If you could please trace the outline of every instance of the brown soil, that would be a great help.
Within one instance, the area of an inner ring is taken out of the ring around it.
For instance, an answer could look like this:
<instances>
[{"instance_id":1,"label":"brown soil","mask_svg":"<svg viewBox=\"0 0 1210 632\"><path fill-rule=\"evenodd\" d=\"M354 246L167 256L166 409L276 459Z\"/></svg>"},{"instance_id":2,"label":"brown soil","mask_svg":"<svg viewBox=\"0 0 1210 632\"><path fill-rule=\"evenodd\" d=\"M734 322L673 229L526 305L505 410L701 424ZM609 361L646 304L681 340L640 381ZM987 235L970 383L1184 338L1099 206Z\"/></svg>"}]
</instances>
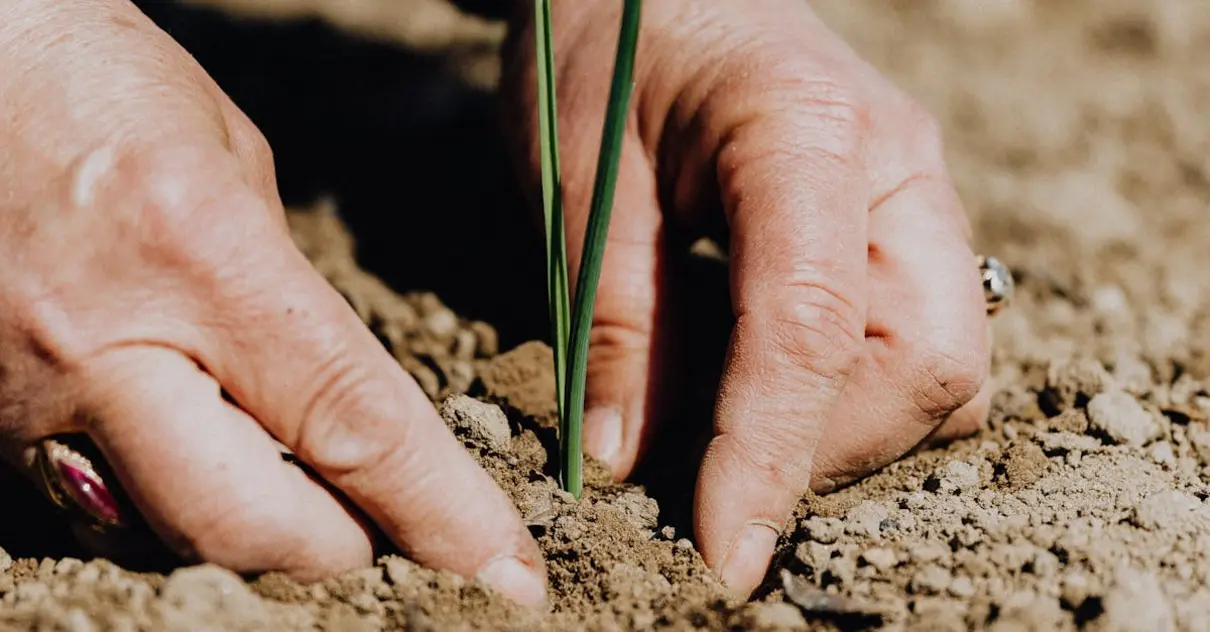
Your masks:
<instances>
[{"instance_id":1,"label":"brown soil","mask_svg":"<svg viewBox=\"0 0 1210 632\"><path fill-rule=\"evenodd\" d=\"M271 575L248 581L211 566L140 575L105 561L0 555L0 627L18 629L410 629L781 629L1210 630L1210 391L1209 261L1210 131L1203 108L1210 91L1210 4L1177 1L1089 0L821 0L813 3L860 51L937 113L947 137L952 174L973 218L980 250L1001 256L1020 277L1019 301L996 320L995 380L999 389L987 429L972 439L910 456L865 481L829 496L805 498L764 589L752 605L727 601L678 525L678 510L660 507L639 486L610 484L602 468L591 463L588 490L578 504L556 489L547 459L554 441L550 351L541 343L502 346L492 325L459 317L432 293L397 294L356 265L350 239L328 204L290 215L299 244L428 391L450 426L515 500L548 557L553 611L524 612L472 583L389 555L372 568L308 587Z\"/></svg>"}]
</instances>

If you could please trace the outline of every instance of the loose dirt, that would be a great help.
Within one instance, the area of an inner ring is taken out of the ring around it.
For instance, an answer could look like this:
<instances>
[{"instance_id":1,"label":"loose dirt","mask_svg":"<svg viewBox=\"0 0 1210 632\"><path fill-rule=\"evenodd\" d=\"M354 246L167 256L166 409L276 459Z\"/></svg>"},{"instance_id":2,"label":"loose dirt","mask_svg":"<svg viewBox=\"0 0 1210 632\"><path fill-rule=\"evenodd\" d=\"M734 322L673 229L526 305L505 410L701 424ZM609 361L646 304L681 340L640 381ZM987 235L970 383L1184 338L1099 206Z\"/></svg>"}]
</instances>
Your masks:
<instances>
[{"instance_id":1,"label":"loose dirt","mask_svg":"<svg viewBox=\"0 0 1210 632\"><path fill-rule=\"evenodd\" d=\"M872 62L930 107L947 135L949 168L973 219L978 248L1009 263L1020 281L1017 303L995 320L994 407L986 429L971 439L911 455L850 488L802 502L765 585L751 605L727 599L687 538L675 499L662 507L639 486L611 483L601 465L589 462L588 490L578 503L557 489L549 456L555 444L550 350L537 341L502 347L494 325L461 317L432 292L397 293L358 266L352 240L329 202L290 213L297 243L421 384L454 432L514 499L549 560L552 609L535 613L515 607L474 583L388 555L374 567L305 587L274 574L247 580L208 565L162 574L129 572L104 559L85 562L61 554L0 556L0 628L62 630L684 629L1093 630L1210 630L1210 312L1207 308L1210 180L1210 69L1210 4L1162 0L820 0L812 4ZM22 551L54 551L45 542ZM3 521L23 520L20 506Z\"/></svg>"}]
</instances>

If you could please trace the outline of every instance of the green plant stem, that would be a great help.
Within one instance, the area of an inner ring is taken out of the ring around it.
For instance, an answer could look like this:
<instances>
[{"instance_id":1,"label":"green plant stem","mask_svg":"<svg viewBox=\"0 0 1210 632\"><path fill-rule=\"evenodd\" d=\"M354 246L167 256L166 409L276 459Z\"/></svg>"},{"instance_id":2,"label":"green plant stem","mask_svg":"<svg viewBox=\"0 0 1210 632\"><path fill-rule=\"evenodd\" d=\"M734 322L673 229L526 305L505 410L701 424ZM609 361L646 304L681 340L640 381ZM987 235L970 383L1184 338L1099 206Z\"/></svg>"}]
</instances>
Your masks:
<instances>
[{"instance_id":1,"label":"green plant stem","mask_svg":"<svg viewBox=\"0 0 1210 632\"><path fill-rule=\"evenodd\" d=\"M550 312L558 413L561 420L566 418L564 410L567 372L566 362L570 322L570 312L562 195L561 173L558 150L557 111L550 0L534 0L536 44L538 110L543 205L546 239L548 301Z\"/></svg>"},{"instance_id":2,"label":"green plant stem","mask_svg":"<svg viewBox=\"0 0 1210 632\"><path fill-rule=\"evenodd\" d=\"M582 491L582 430L589 337L618 174L623 140L634 83L634 68L642 4L640 0L625 0L622 17L608 106L604 122L593 193L577 282L572 314L567 401L561 437L561 471L564 488L579 499Z\"/></svg>"}]
</instances>

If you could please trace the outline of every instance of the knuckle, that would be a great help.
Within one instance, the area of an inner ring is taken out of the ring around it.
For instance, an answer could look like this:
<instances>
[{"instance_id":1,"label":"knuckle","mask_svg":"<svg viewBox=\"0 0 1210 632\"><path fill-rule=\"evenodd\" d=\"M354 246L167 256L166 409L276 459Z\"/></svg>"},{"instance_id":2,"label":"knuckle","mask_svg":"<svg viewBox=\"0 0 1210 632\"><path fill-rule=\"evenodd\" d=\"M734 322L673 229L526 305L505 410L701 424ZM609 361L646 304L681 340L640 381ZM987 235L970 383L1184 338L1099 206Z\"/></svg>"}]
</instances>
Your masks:
<instances>
[{"instance_id":1,"label":"knuckle","mask_svg":"<svg viewBox=\"0 0 1210 632\"><path fill-rule=\"evenodd\" d=\"M374 414L375 403L393 401L390 393L383 392L383 382L363 363L353 362L350 354L341 347L329 352L329 359L318 364L312 384L296 418L300 420L292 443L299 458L319 469L334 482L346 476L379 470L382 464L399 457L411 443L406 439L411 424L391 422L399 411Z\"/></svg>"},{"instance_id":2,"label":"knuckle","mask_svg":"<svg viewBox=\"0 0 1210 632\"><path fill-rule=\"evenodd\" d=\"M733 130L729 135L729 150L719 155L720 180L727 181L730 173L744 167L782 159L808 157L814 161L829 163L845 168L860 167L865 142L872 120L869 102L854 85L853 81L839 78L808 65L770 58L762 72L747 72L750 78L741 81L755 84L737 86L750 93L760 94L759 110L752 110L746 99L722 108L714 115L723 119L715 126Z\"/></svg>"},{"instance_id":3,"label":"knuckle","mask_svg":"<svg viewBox=\"0 0 1210 632\"><path fill-rule=\"evenodd\" d=\"M245 116L241 114L240 118L233 121L229 124L229 137L232 148L237 154L246 158L261 166L273 166L273 150L264 134Z\"/></svg>"},{"instance_id":4,"label":"knuckle","mask_svg":"<svg viewBox=\"0 0 1210 632\"><path fill-rule=\"evenodd\" d=\"M842 294L822 283L797 283L788 288L777 303L765 312L767 338L776 350L796 366L829 382L843 381L851 376L860 360L862 344L864 340L864 320L858 313L856 306Z\"/></svg>"},{"instance_id":5,"label":"knuckle","mask_svg":"<svg viewBox=\"0 0 1210 632\"><path fill-rule=\"evenodd\" d=\"M772 489L798 489L801 479L800 473L801 465L795 454L787 454L790 443L778 434L754 428L744 430L743 435L736 433L720 433L713 439L710 451L718 453L726 453L732 462L727 464L735 472L742 472L745 476L754 478Z\"/></svg>"},{"instance_id":6,"label":"knuckle","mask_svg":"<svg viewBox=\"0 0 1210 632\"><path fill-rule=\"evenodd\" d=\"M859 360L858 347L847 334L847 329L839 324L824 311L822 317L779 319L773 323L770 339L776 348L798 367L829 382L841 381L852 374Z\"/></svg>"},{"instance_id":7,"label":"knuckle","mask_svg":"<svg viewBox=\"0 0 1210 632\"><path fill-rule=\"evenodd\" d=\"M774 90L786 90L794 93L780 99L773 111L793 113L793 116L772 116L753 119L737 132L736 137L741 139L746 133L760 139L762 143L753 143L754 148L763 145L767 147L764 151L771 157L784 153L810 156L816 160L829 161L844 167L855 166L860 155L869 117L867 110L847 97L833 93L833 87L820 88L803 80L790 82L797 88L778 86Z\"/></svg>"},{"instance_id":8,"label":"knuckle","mask_svg":"<svg viewBox=\"0 0 1210 632\"><path fill-rule=\"evenodd\" d=\"M246 256L247 237L261 229L260 218L268 214L259 211L262 204L244 183L238 166L227 151L192 145L180 148L161 148L139 151L120 151L103 176L107 180L106 187L120 197L112 201L130 210L116 216L122 233L130 238L138 256L146 261L201 277L230 271L233 261Z\"/></svg>"},{"instance_id":9,"label":"knuckle","mask_svg":"<svg viewBox=\"0 0 1210 632\"><path fill-rule=\"evenodd\" d=\"M835 129L853 131L867 128L870 121L870 101L860 88L860 80L853 75L809 61L804 63L802 54L769 45L751 61L764 70L746 73L750 81L759 81L760 93L777 105L800 108Z\"/></svg>"},{"instance_id":10,"label":"knuckle","mask_svg":"<svg viewBox=\"0 0 1210 632\"><path fill-rule=\"evenodd\" d=\"M914 365L911 378L913 401L920 410L934 419L940 419L959 409L976 397L986 377L986 363L979 358L979 354L964 349L959 351L934 350L921 356Z\"/></svg>"},{"instance_id":11,"label":"knuckle","mask_svg":"<svg viewBox=\"0 0 1210 632\"><path fill-rule=\"evenodd\" d=\"M639 324L616 319L606 318L599 315L595 317L589 336L589 348L590 360L599 361L606 361L622 357L629 357L636 353L644 353L650 346L650 331Z\"/></svg>"},{"instance_id":12,"label":"knuckle","mask_svg":"<svg viewBox=\"0 0 1210 632\"><path fill-rule=\"evenodd\" d=\"M789 85L800 96L791 100L791 104L802 108L818 120L825 122L834 135L853 143L859 142L862 133L869 127L871 118L869 108L865 100L846 84L830 79L818 78L801 78L789 81Z\"/></svg>"},{"instance_id":13,"label":"knuckle","mask_svg":"<svg viewBox=\"0 0 1210 632\"><path fill-rule=\"evenodd\" d=\"M870 113L863 100L855 97L852 91L835 82L826 79L797 77L785 80L773 90L784 90L787 94L780 99L779 109L796 113L801 116L783 118L788 121L794 121L796 125L806 126L822 147L838 155L849 156L855 155L870 124Z\"/></svg>"}]
</instances>

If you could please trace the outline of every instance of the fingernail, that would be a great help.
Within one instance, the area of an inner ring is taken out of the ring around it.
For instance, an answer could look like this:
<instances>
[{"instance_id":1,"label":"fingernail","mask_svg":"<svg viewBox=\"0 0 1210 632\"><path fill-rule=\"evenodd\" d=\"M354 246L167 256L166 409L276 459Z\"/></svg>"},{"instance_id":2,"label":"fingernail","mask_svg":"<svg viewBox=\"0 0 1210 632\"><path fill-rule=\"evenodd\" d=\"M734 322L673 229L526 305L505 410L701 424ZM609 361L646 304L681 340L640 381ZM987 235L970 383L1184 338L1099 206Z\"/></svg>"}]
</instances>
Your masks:
<instances>
[{"instance_id":1,"label":"fingernail","mask_svg":"<svg viewBox=\"0 0 1210 632\"><path fill-rule=\"evenodd\" d=\"M478 579L513 600L524 605L537 606L545 604L547 595L545 581L534 568L524 563L518 558L509 556L496 559L487 563L477 575Z\"/></svg>"},{"instance_id":2,"label":"fingernail","mask_svg":"<svg viewBox=\"0 0 1210 632\"><path fill-rule=\"evenodd\" d=\"M721 568L720 576L724 584L730 589L747 597L760 583L766 572L774 550L779 532L767 522L754 521L748 523L733 542Z\"/></svg>"},{"instance_id":3,"label":"fingernail","mask_svg":"<svg viewBox=\"0 0 1210 632\"><path fill-rule=\"evenodd\" d=\"M588 452L599 459L613 465L621 449L622 441L622 420L620 412L616 408L609 406L597 406L588 411L584 417L584 435L585 447Z\"/></svg>"}]
</instances>

